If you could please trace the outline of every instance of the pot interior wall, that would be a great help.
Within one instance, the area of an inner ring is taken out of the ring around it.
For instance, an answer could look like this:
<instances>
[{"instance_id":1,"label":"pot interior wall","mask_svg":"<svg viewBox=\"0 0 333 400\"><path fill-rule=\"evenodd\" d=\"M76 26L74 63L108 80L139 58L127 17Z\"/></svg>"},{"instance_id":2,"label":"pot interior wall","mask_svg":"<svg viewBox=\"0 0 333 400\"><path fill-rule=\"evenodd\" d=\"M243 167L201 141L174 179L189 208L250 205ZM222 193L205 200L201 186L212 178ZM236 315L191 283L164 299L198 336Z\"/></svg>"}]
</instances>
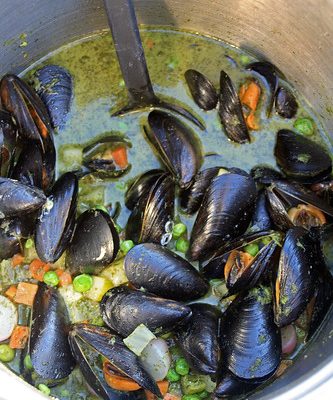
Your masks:
<instances>
[{"instance_id":1,"label":"pot interior wall","mask_svg":"<svg viewBox=\"0 0 333 400\"><path fill-rule=\"evenodd\" d=\"M333 0L278 0L200 0L136 0L136 5L139 21L144 24L170 25L218 37L234 45L248 50L268 59L278 66L286 75L288 80L310 101L328 132L333 132L333 54L331 45L333 33ZM16 0L2 0L0 14L0 74L10 71L17 73L50 51L81 37L89 35L106 28L107 24L101 0L59 0L55 1L37 0L28 1ZM318 336L299 357L299 361L280 379L256 395L257 398L271 397L302 382L305 391L304 378L313 377L316 371L333 360L333 319L332 312L330 317ZM26 33L28 45L20 48L22 33ZM285 394L283 399L292 398Z\"/></svg>"}]
</instances>

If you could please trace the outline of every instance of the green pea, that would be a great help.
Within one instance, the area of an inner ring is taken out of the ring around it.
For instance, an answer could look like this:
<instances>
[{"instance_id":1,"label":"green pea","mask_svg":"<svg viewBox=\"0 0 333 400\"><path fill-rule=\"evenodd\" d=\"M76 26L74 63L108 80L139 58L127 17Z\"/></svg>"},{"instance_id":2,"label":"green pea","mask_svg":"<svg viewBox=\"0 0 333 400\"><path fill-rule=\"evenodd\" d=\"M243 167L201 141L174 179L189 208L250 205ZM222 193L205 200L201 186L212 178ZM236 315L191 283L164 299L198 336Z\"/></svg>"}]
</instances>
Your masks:
<instances>
[{"instance_id":1,"label":"green pea","mask_svg":"<svg viewBox=\"0 0 333 400\"><path fill-rule=\"evenodd\" d=\"M199 375L186 375L181 378L181 383L182 391L184 394L191 395L200 393L206 390L206 383L203 377Z\"/></svg>"},{"instance_id":2,"label":"green pea","mask_svg":"<svg viewBox=\"0 0 333 400\"><path fill-rule=\"evenodd\" d=\"M28 249L32 248L34 244L34 243L33 239L29 238L29 240L28 238L25 244L25 248Z\"/></svg>"},{"instance_id":3,"label":"green pea","mask_svg":"<svg viewBox=\"0 0 333 400\"><path fill-rule=\"evenodd\" d=\"M168 372L166 377L169 382L176 382L180 380L180 375L174 370L176 369L170 368Z\"/></svg>"},{"instance_id":4,"label":"green pea","mask_svg":"<svg viewBox=\"0 0 333 400\"><path fill-rule=\"evenodd\" d=\"M50 286L57 286L59 283L59 278L55 271L49 271L45 273L43 279L44 283L45 283Z\"/></svg>"},{"instance_id":5,"label":"green pea","mask_svg":"<svg viewBox=\"0 0 333 400\"><path fill-rule=\"evenodd\" d=\"M189 247L189 242L188 240L183 238L178 238L176 242L176 250L180 252L185 253L188 251Z\"/></svg>"},{"instance_id":6,"label":"green pea","mask_svg":"<svg viewBox=\"0 0 333 400\"><path fill-rule=\"evenodd\" d=\"M1 344L0 347L0 361L5 362L10 362L14 359L15 355L15 351L13 349L12 350L8 344Z\"/></svg>"},{"instance_id":7,"label":"green pea","mask_svg":"<svg viewBox=\"0 0 333 400\"><path fill-rule=\"evenodd\" d=\"M314 131L314 125L311 119L307 118L299 118L295 121L294 126L294 128L300 133L306 136L310 136L313 135Z\"/></svg>"},{"instance_id":8,"label":"green pea","mask_svg":"<svg viewBox=\"0 0 333 400\"><path fill-rule=\"evenodd\" d=\"M243 54L243 55L240 56L240 61L243 66L249 64L251 62L251 58L248 56Z\"/></svg>"},{"instance_id":9,"label":"green pea","mask_svg":"<svg viewBox=\"0 0 333 400\"><path fill-rule=\"evenodd\" d=\"M103 205L102 205L99 204L94 207L96 208L94 209L103 211L108 214L109 214L109 213L106 207Z\"/></svg>"},{"instance_id":10,"label":"green pea","mask_svg":"<svg viewBox=\"0 0 333 400\"><path fill-rule=\"evenodd\" d=\"M183 376L188 375L189 371L189 365L185 359L185 358L182 357L178 359L175 364L175 370L179 375Z\"/></svg>"},{"instance_id":11,"label":"green pea","mask_svg":"<svg viewBox=\"0 0 333 400\"><path fill-rule=\"evenodd\" d=\"M33 366L31 360L30 355L26 355L24 359L24 366L26 369L31 370L33 369Z\"/></svg>"},{"instance_id":12,"label":"green pea","mask_svg":"<svg viewBox=\"0 0 333 400\"><path fill-rule=\"evenodd\" d=\"M259 251L259 247L257 243L251 243L244 247L244 251L254 257Z\"/></svg>"},{"instance_id":13,"label":"green pea","mask_svg":"<svg viewBox=\"0 0 333 400\"><path fill-rule=\"evenodd\" d=\"M50 388L47 385L43 384L39 384L38 387L39 390L46 395L49 396L51 392Z\"/></svg>"},{"instance_id":14,"label":"green pea","mask_svg":"<svg viewBox=\"0 0 333 400\"><path fill-rule=\"evenodd\" d=\"M120 247L121 251L126 255L135 245L133 241L131 240L125 240L121 242Z\"/></svg>"},{"instance_id":15,"label":"green pea","mask_svg":"<svg viewBox=\"0 0 333 400\"><path fill-rule=\"evenodd\" d=\"M174 225L172 232L173 238L176 239L180 238L187 230L187 228L185 224L182 223L178 223Z\"/></svg>"},{"instance_id":16,"label":"green pea","mask_svg":"<svg viewBox=\"0 0 333 400\"><path fill-rule=\"evenodd\" d=\"M123 228L118 224L116 224L118 223L114 224L116 229L118 233L118 234L122 232Z\"/></svg>"},{"instance_id":17,"label":"green pea","mask_svg":"<svg viewBox=\"0 0 333 400\"><path fill-rule=\"evenodd\" d=\"M182 400L200 400L200 396L195 394L191 395L187 394L182 396Z\"/></svg>"},{"instance_id":18,"label":"green pea","mask_svg":"<svg viewBox=\"0 0 333 400\"><path fill-rule=\"evenodd\" d=\"M90 290L93 284L93 278L89 275L85 274L81 274L81 275L76 276L73 281L73 287L76 292L82 293L87 291Z\"/></svg>"}]
</instances>

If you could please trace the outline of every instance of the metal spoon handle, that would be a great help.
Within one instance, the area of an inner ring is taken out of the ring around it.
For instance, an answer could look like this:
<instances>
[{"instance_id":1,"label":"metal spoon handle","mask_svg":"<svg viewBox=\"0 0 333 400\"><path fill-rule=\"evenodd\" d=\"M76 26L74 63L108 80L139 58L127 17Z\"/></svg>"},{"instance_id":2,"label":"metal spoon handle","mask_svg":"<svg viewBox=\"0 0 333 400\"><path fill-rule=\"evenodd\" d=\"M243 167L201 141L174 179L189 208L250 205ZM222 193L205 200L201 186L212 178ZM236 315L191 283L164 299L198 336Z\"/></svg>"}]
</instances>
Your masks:
<instances>
[{"instance_id":1,"label":"metal spoon handle","mask_svg":"<svg viewBox=\"0 0 333 400\"><path fill-rule=\"evenodd\" d=\"M150 104L154 102L155 96L149 75L143 47L139 32L136 16L132 0L104 0L106 10L110 27L112 32L113 39L124 81L127 88L132 105L139 104Z\"/></svg>"}]
</instances>

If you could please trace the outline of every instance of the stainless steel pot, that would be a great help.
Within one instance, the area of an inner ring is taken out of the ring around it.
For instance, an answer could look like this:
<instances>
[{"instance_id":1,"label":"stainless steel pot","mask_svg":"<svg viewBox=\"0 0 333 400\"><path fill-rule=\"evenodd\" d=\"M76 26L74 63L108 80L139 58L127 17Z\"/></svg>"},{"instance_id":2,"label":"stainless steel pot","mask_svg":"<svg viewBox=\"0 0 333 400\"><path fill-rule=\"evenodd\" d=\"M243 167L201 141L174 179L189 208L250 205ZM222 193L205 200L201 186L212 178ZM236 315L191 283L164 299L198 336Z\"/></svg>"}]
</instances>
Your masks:
<instances>
[{"instance_id":1,"label":"stainless steel pot","mask_svg":"<svg viewBox=\"0 0 333 400\"><path fill-rule=\"evenodd\" d=\"M170 25L214 36L267 58L285 72L289 81L310 101L333 140L333 0L166 0L136 0L136 4L139 21L144 24ZM0 75L9 71L18 73L48 52L83 36L90 35L107 27L107 22L104 14L101 0L1 0L0 17ZM333 312L331 312L317 335L298 358L294 365L279 379L252 397L258 399L312 399L317 398L328 399L333 397L328 388L333 387ZM0 366L0 400L36 399L44 397ZM22 33L26 33L28 45L20 48Z\"/></svg>"}]
</instances>

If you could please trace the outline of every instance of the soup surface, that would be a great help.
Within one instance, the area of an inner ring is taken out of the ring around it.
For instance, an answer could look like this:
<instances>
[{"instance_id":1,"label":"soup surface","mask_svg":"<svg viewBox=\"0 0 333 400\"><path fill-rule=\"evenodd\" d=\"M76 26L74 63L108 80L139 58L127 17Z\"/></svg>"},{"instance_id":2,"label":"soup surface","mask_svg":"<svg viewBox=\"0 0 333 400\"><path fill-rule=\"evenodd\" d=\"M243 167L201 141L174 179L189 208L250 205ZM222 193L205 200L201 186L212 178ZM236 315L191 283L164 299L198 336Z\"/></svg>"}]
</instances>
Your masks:
<instances>
[{"instance_id":1,"label":"soup surface","mask_svg":"<svg viewBox=\"0 0 333 400\"><path fill-rule=\"evenodd\" d=\"M160 161L145 137L143 127L147 120L148 110L117 117L111 115L126 104L127 96L110 34L102 33L70 44L46 56L22 74L26 81L31 82L36 70L47 64L56 64L66 68L73 77L74 95L68 119L64 128L55 134L54 140L57 152L57 178L64 172L78 170L82 163L82 150L92 142L113 132L122 134L132 143L128 151L128 160L131 166L127 173L116 179L101 179L89 174L80 180L78 208L79 213L98 206L115 208L118 201L122 207L116 222L123 229L131 212L124 205L124 196L130 182L145 171L161 167ZM299 107L296 116L291 119L284 119L275 113L269 118L265 117L268 89L264 80L259 80L263 91L257 113L259 129L251 132L251 143L237 144L230 142L224 132L216 109L205 113L193 101L184 77L185 70L196 69L206 76L218 87L221 69L226 71L238 89L249 78L255 76L244 67L257 59L221 41L189 32L163 29L158 27L145 27L141 32L150 74L155 92L162 97L186 106L204 121L206 129L202 131L192 126L202 143L204 158L203 168L216 166L237 167L249 172L255 165L263 164L277 168L273 152L277 131L284 128L292 129L297 118L303 117L312 120L316 130L310 139L323 145L331 153L332 147L314 112L301 94L295 93ZM64 383L51 388L51 395L63 400L92 400L96 398L86 386L80 372L77 367ZM70 305L71 322L87 321L101 324L98 302L83 296L77 302ZM2 287L25 280L29 271L25 268L12 270L9 260L4 260L0 268ZM300 326L296 326L298 345L286 358L286 366L301 349L305 333ZM188 216L177 206L175 220L181 221L190 231L196 216ZM6 365L19 374L22 369L22 355L19 349L13 361ZM124 282L124 274L121 267L107 276L116 284ZM211 290L209 295L199 301L218 305L220 298ZM27 258L33 259L35 255L33 248L26 248ZM180 390L179 383L172 383L175 394ZM21 311L23 320L26 309L22 307ZM287 82L282 81L284 86L290 88ZM176 348L174 358L178 357Z\"/></svg>"}]
</instances>

